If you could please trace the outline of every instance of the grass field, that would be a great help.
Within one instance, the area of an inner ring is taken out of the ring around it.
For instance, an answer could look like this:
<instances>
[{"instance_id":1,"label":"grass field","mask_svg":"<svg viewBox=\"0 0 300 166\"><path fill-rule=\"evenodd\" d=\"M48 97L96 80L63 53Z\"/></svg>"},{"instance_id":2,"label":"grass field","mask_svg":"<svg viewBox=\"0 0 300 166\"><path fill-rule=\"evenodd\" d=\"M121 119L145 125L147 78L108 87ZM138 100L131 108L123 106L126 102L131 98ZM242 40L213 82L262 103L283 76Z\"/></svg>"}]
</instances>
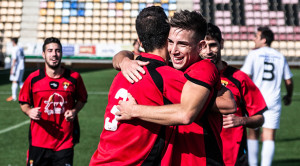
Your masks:
<instances>
[{"instance_id":1,"label":"grass field","mask_svg":"<svg viewBox=\"0 0 300 166\"><path fill-rule=\"evenodd\" d=\"M103 127L103 117L107 100L107 94L113 78L117 72L111 69L107 69L105 70L80 70L88 92L88 102L80 113L79 117L81 128L81 139L79 144L75 148L74 166L87 166L91 157L97 146L99 140L99 136ZM26 157L26 152L28 148L28 122L29 118L22 113L17 102L6 102L5 100L11 93L11 85L8 81L8 71L2 71L0 74L0 104L1 102L0 112L0 166L21 166L25 165ZM300 89L299 85L300 81L300 70L292 70L294 77L294 94L292 104L288 107L283 106L283 109L281 119L281 129L277 131L276 141L276 150L273 165L276 166L300 166L300 107Z\"/></svg>"}]
</instances>

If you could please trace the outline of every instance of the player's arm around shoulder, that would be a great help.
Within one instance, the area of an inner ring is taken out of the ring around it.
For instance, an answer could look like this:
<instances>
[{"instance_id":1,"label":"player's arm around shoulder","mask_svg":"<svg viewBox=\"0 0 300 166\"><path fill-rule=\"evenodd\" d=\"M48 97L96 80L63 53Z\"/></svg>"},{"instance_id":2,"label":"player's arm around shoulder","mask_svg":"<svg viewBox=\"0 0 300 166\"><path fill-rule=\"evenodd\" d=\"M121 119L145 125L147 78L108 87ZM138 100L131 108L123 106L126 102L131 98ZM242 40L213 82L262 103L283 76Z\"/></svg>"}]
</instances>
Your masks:
<instances>
[{"instance_id":1,"label":"player's arm around shoulder","mask_svg":"<svg viewBox=\"0 0 300 166\"><path fill-rule=\"evenodd\" d=\"M137 82L142 79L142 74L145 74L145 70L142 67L150 63L148 62L144 62L139 60L135 60L138 55L134 54L130 51L123 50L123 51L118 52L113 58L113 67L117 70L121 70L122 73L125 78L131 83Z\"/></svg>"}]
</instances>

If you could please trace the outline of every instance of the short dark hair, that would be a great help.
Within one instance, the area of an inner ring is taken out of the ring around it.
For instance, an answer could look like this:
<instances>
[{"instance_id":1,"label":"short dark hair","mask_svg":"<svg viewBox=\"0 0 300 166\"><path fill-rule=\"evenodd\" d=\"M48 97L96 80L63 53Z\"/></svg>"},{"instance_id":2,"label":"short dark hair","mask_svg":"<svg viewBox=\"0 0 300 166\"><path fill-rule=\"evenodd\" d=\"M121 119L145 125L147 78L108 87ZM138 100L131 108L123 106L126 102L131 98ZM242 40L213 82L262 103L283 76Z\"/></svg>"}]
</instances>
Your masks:
<instances>
[{"instance_id":1,"label":"short dark hair","mask_svg":"<svg viewBox=\"0 0 300 166\"><path fill-rule=\"evenodd\" d=\"M217 40L220 44L222 40L223 40L221 31L218 26L215 25L211 23L208 23L206 37L210 37Z\"/></svg>"},{"instance_id":2,"label":"short dark hair","mask_svg":"<svg viewBox=\"0 0 300 166\"><path fill-rule=\"evenodd\" d=\"M16 45L18 42L18 38L11 38L11 41L15 43Z\"/></svg>"},{"instance_id":3,"label":"short dark hair","mask_svg":"<svg viewBox=\"0 0 300 166\"><path fill-rule=\"evenodd\" d=\"M156 6L153 6L145 8L138 14L136 21L136 30L140 41L145 51L146 52L150 52L156 49L162 48L166 46L167 42L168 35L170 30L170 27L168 22L168 18L165 13L162 7Z\"/></svg>"},{"instance_id":4,"label":"short dark hair","mask_svg":"<svg viewBox=\"0 0 300 166\"><path fill-rule=\"evenodd\" d=\"M62 47L61 43L59 39L54 37L48 37L50 38L46 38L44 41L43 48L43 52L45 52L46 46L48 44L53 43L57 43L60 47L60 48L62 52Z\"/></svg>"},{"instance_id":5,"label":"short dark hair","mask_svg":"<svg viewBox=\"0 0 300 166\"><path fill-rule=\"evenodd\" d=\"M186 30L192 30L194 31L196 35L194 37L195 42L199 42L199 41L204 39L206 34L207 28L207 22L205 18L204 18L202 14L196 11L181 10L180 12L175 12L173 17L170 20L170 25L171 27L175 27Z\"/></svg>"},{"instance_id":6,"label":"short dark hair","mask_svg":"<svg viewBox=\"0 0 300 166\"><path fill-rule=\"evenodd\" d=\"M274 34L270 28L266 26L262 26L264 27L258 27L258 28L257 30L261 32L261 39L266 39L266 43L269 47L271 44L274 40Z\"/></svg>"}]
</instances>

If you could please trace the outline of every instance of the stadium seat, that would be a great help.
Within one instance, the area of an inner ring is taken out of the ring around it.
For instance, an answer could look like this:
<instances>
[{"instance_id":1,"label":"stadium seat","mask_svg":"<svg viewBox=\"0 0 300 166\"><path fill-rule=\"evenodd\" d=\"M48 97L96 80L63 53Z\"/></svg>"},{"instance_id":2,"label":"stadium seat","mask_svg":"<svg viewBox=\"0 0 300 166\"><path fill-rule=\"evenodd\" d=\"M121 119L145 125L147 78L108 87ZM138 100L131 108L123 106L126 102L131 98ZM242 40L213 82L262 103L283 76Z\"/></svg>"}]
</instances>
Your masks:
<instances>
[{"instance_id":1,"label":"stadium seat","mask_svg":"<svg viewBox=\"0 0 300 166\"><path fill-rule=\"evenodd\" d=\"M84 37L84 33L80 31L81 32L77 32L76 38L79 39L85 38Z\"/></svg>"},{"instance_id":2,"label":"stadium seat","mask_svg":"<svg viewBox=\"0 0 300 166\"><path fill-rule=\"evenodd\" d=\"M41 24L38 25L38 30L44 31L46 29L46 25L41 23Z\"/></svg>"},{"instance_id":3,"label":"stadium seat","mask_svg":"<svg viewBox=\"0 0 300 166\"><path fill-rule=\"evenodd\" d=\"M106 25L102 25L101 23L100 28L100 30L103 31L107 31L108 30L108 26Z\"/></svg>"},{"instance_id":4,"label":"stadium seat","mask_svg":"<svg viewBox=\"0 0 300 166\"><path fill-rule=\"evenodd\" d=\"M116 31L123 31L123 25L118 24L117 26L116 24Z\"/></svg>"},{"instance_id":5,"label":"stadium seat","mask_svg":"<svg viewBox=\"0 0 300 166\"><path fill-rule=\"evenodd\" d=\"M92 27L92 31L100 31L100 25L98 24L93 24Z\"/></svg>"},{"instance_id":6,"label":"stadium seat","mask_svg":"<svg viewBox=\"0 0 300 166\"><path fill-rule=\"evenodd\" d=\"M53 24L49 23L50 24L46 24L46 30L48 31L52 31L53 29Z\"/></svg>"},{"instance_id":7,"label":"stadium seat","mask_svg":"<svg viewBox=\"0 0 300 166\"><path fill-rule=\"evenodd\" d=\"M105 32L100 32L100 39L105 39L107 38L107 33ZM105 40L101 40L103 41Z\"/></svg>"},{"instance_id":8,"label":"stadium seat","mask_svg":"<svg viewBox=\"0 0 300 166\"><path fill-rule=\"evenodd\" d=\"M45 36L46 38L51 37L53 36L53 32L51 31L46 31Z\"/></svg>"},{"instance_id":9,"label":"stadium seat","mask_svg":"<svg viewBox=\"0 0 300 166\"><path fill-rule=\"evenodd\" d=\"M54 31L53 34L54 37L59 38L61 37L61 33L58 31Z\"/></svg>"},{"instance_id":10,"label":"stadium seat","mask_svg":"<svg viewBox=\"0 0 300 166\"><path fill-rule=\"evenodd\" d=\"M100 35L99 32L92 32L92 38L94 39L98 39Z\"/></svg>"},{"instance_id":11,"label":"stadium seat","mask_svg":"<svg viewBox=\"0 0 300 166\"><path fill-rule=\"evenodd\" d=\"M85 29L83 30L88 31L92 31L92 25L90 24L85 24Z\"/></svg>"},{"instance_id":12,"label":"stadium seat","mask_svg":"<svg viewBox=\"0 0 300 166\"><path fill-rule=\"evenodd\" d=\"M108 32L108 34L107 38L110 39L115 39L115 33L111 32Z\"/></svg>"},{"instance_id":13,"label":"stadium seat","mask_svg":"<svg viewBox=\"0 0 300 166\"><path fill-rule=\"evenodd\" d=\"M115 25L111 24L112 25L108 25L108 31L115 31Z\"/></svg>"},{"instance_id":14,"label":"stadium seat","mask_svg":"<svg viewBox=\"0 0 300 166\"><path fill-rule=\"evenodd\" d=\"M78 24L77 26L77 30L80 31L84 31L85 29L85 28L84 24Z\"/></svg>"},{"instance_id":15,"label":"stadium seat","mask_svg":"<svg viewBox=\"0 0 300 166\"><path fill-rule=\"evenodd\" d=\"M45 35L44 31L39 31L37 34L38 38L44 38L45 36Z\"/></svg>"}]
</instances>

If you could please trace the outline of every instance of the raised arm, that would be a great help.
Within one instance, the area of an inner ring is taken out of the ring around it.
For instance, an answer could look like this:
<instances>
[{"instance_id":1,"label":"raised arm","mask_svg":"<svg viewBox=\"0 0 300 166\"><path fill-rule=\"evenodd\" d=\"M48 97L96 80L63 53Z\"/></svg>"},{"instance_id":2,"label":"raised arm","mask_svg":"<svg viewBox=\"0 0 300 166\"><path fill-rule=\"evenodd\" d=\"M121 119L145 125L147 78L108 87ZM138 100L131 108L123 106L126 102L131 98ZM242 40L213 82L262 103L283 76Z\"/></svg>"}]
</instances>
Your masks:
<instances>
[{"instance_id":1,"label":"raised arm","mask_svg":"<svg viewBox=\"0 0 300 166\"><path fill-rule=\"evenodd\" d=\"M293 88L293 82L292 78L288 79L284 81L285 82L285 86L287 91L287 93L283 98L284 104L286 105L290 105L292 100Z\"/></svg>"},{"instance_id":2,"label":"raised arm","mask_svg":"<svg viewBox=\"0 0 300 166\"><path fill-rule=\"evenodd\" d=\"M131 83L137 82L142 79L142 77L140 73L145 74L145 72L142 66L144 66L148 64L150 62L145 62L137 60L133 60L138 56L129 51L124 50L119 52L113 57L113 67L117 70L121 70L125 78Z\"/></svg>"}]
</instances>

